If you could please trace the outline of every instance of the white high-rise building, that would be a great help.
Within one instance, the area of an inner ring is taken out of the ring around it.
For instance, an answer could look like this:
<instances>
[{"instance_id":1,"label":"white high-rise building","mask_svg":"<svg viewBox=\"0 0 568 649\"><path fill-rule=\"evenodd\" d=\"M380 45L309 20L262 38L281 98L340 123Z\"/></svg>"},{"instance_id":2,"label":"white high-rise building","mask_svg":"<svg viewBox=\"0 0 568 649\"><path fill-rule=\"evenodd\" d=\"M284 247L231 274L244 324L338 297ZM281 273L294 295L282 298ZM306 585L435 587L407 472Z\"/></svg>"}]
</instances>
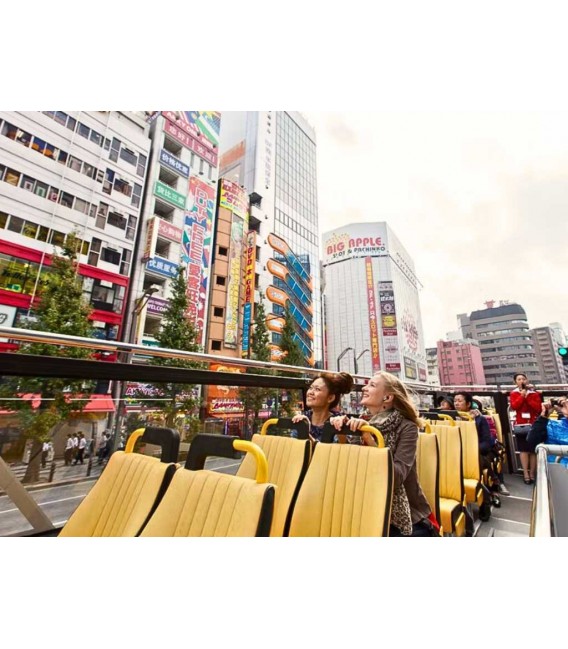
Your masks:
<instances>
[{"instance_id":1,"label":"white high-rise building","mask_svg":"<svg viewBox=\"0 0 568 649\"><path fill-rule=\"evenodd\" d=\"M288 308L295 322L295 337L309 363L322 367L321 300L319 255L315 131L300 113L291 111L261 111L257 112L223 112L223 126L221 132L220 176L245 188L250 197L249 231L256 234L254 259L255 275L255 303L263 294L267 316L267 325L271 333L272 352L274 361L280 357L279 343L284 311ZM242 329L247 333L254 311L245 309ZM247 352L249 341L246 335L241 345L243 356Z\"/></svg>"},{"instance_id":2,"label":"white high-rise building","mask_svg":"<svg viewBox=\"0 0 568 649\"><path fill-rule=\"evenodd\" d=\"M427 364L418 291L419 284L412 259L386 222L351 224L323 234L323 252L325 319L325 364L330 370L352 371L368 376L381 369L399 376L404 381L427 383Z\"/></svg>"}]
</instances>

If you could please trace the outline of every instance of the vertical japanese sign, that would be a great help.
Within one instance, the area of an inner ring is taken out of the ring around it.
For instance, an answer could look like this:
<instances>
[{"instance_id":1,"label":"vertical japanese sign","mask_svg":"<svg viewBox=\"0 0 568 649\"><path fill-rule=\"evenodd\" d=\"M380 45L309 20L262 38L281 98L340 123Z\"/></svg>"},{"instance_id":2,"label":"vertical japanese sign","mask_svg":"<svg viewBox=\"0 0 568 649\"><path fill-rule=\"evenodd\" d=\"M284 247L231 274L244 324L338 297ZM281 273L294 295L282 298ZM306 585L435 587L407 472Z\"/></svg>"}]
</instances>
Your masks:
<instances>
[{"instance_id":1,"label":"vertical japanese sign","mask_svg":"<svg viewBox=\"0 0 568 649\"><path fill-rule=\"evenodd\" d=\"M379 292L380 311L382 334L384 357L384 366L386 371L395 373L401 371L401 367L398 338L398 333L393 286L393 282L379 282L378 286Z\"/></svg>"},{"instance_id":2,"label":"vertical japanese sign","mask_svg":"<svg viewBox=\"0 0 568 649\"><path fill-rule=\"evenodd\" d=\"M189 192L182 238L182 246L181 261L186 267L187 281L188 317L196 326L199 332L198 343L203 344L205 318L207 300L212 238L212 229L216 190L192 176L189 181Z\"/></svg>"},{"instance_id":3,"label":"vertical japanese sign","mask_svg":"<svg viewBox=\"0 0 568 649\"><path fill-rule=\"evenodd\" d=\"M377 315L374 286L372 264L372 257L366 257L365 260L367 287L367 292L369 316L370 337L371 345L372 367L374 373L380 370L380 357L378 332Z\"/></svg>"},{"instance_id":4,"label":"vertical japanese sign","mask_svg":"<svg viewBox=\"0 0 568 649\"><path fill-rule=\"evenodd\" d=\"M253 310L254 306L254 291L255 275L256 251L256 232L252 231L247 234L246 245L245 270L245 293L243 317L242 356L247 357L250 342L249 337L249 332L250 324L254 316Z\"/></svg>"},{"instance_id":5,"label":"vertical japanese sign","mask_svg":"<svg viewBox=\"0 0 568 649\"><path fill-rule=\"evenodd\" d=\"M241 278L241 269L243 252L244 220L234 212L232 216L230 243L230 254L228 274L228 287L227 294L224 343L228 347L237 347L239 313L239 298Z\"/></svg>"}]
</instances>

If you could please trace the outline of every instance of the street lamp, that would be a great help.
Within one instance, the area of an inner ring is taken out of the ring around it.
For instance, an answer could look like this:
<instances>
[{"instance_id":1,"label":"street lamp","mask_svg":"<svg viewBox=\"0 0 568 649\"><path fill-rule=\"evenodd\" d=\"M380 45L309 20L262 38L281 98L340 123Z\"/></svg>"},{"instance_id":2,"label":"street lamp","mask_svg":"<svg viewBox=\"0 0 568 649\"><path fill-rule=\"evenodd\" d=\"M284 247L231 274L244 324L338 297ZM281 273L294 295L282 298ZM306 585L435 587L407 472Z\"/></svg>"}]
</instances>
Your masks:
<instances>
[{"instance_id":1,"label":"street lamp","mask_svg":"<svg viewBox=\"0 0 568 649\"><path fill-rule=\"evenodd\" d=\"M344 349L338 357L337 360L337 371L340 372L340 362L343 357L347 352L352 351L353 351L354 354L354 349L351 347L346 347L348 348Z\"/></svg>"},{"instance_id":2,"label":"street lamp","mask_svg":"<svg viewBox=\"0 0 568 649\"><path fill-rule=\"evenodd\" d=\"M365 349L355 358L354 359L354 371L357 376L358 374L358 361L366 352L370 352L370 350L369 349ZM355 352L354 350L354 354L355 356Z\"/></svg>"}]
</instances>

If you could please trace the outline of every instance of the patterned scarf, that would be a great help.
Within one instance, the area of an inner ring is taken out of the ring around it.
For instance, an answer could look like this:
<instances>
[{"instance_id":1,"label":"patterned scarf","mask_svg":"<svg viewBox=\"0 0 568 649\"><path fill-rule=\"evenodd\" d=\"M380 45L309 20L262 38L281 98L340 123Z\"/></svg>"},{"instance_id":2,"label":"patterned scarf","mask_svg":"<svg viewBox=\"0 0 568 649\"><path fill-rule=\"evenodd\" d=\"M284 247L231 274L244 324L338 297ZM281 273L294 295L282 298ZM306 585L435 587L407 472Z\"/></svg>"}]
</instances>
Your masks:
<instances>
[{"instance_id":1,"label":"patterned scarf","mask_svg":"<svg viewBox=\"0 0 568 649\"><path fill-rule=\"evenodd\" d=\"M380 413L372 417L369 424L377 427L383 436L386 447L390 447L391 451L394 457L400 435L400 426L403 420L401 413L395 409L385 417L385 413ZM391 523L399 529L404 536L411 536L413 530L411 512L407 495L403 484L394 490L391 517Z\"/></svg>"}]
</instances>

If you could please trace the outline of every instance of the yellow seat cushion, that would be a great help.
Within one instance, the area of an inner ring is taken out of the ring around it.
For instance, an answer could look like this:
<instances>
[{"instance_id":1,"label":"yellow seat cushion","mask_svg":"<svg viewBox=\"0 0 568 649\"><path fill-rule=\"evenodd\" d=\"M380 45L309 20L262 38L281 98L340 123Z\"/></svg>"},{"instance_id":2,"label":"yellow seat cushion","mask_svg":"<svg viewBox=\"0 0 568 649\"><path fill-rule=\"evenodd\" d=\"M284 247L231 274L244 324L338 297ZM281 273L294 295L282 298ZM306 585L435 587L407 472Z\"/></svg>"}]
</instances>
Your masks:
<instances>
[{"instance_id":1,"label":"yellow seat cushion","mask_svg":"<svg viewBox=\"0 0 568 649\"><path fill-rule=\"evenodd\" d=\"M463 520L463 529L465 532L465 516L463 512L463 505L465 497L463 479L463 464L461 435L459 426L435 426L432 430L438 439L439 447L440 464L439 487L442 524L445 532L460 535Z\"/></svg>"},{"instance_id":2,"label":"yellow seat cushion","mask_svg":"<svg viewBox=\"0 0 568 649\"><path fill-rule=\"evenodd\" d=\"M141 534L145 537L251 537L262 534L268 535L273 512L274 498L274 486L269 483L258 484L253 480L206 470L194 471L180 469L176 473L163 499Z\"/></svg>"},{"instance_id":3,"label":"yellow seat cushion","mask_svg":"<svg viewBox=\"0 0 568 649\"><path fill-rule=\"evenodd\" d=\"M98 537L132 537L138 534L154 506L163 484L168 481L175 470L175 465L160 462L159 459L139 454L117 451L111 457L103 472L93 487L69 519L59 535L65 537L91 536Z\"/></svg>"},{"instance_id":4,"label":"yellow seat cushion","mask_svg":"<svg viewBox=\"0 0 568 649\"><path fill-rule=\"evenodd\" d=\"M301 487L291 521L290 536L303 537L330 537L387 536L390 523L394 477L392 456L388 448L378 448L355 445L325 444L319 443L315 448L313 457Z\"/></svg>"},{"instance_id":5,"label":"yellow seat cushion","mask_svg":"<svg viewBox=\"0 0 568 649\"><path fill-rule=\"evenodd\" d=\"M467 478L465 478L464 481L466 500L467 503L476 503L480 506L483 501L483 492L480 484L478 480Z\"/></svg>"},{"instance_id":6,"label":"yellow seat cushion","mask_svg":"<svg viewBox=\"0 0 568 649\"><path fill-rule=\"evenodd\" d=\"M311 446L309 440L301 440L278 436L259 435L255 434L251 441L261 447L267 459L268 465L268 482L277 486L275 498L274 513L270 536L282 536L287 534L293 506L298 493L301 482L306 472L310 458ZM245 478L254 479L256 472L256 464L254 458L251 454L247 454L237 472L237 476Z\"/></svg>"},{"instance_id":7,"label":"yellow seat cushion","mask_svg":"<svg viewBox=\"0 0 568 649\"><path fill-rule=\"evenodd\" d=\"M419 433L416 457L418 477L420 485L439 524L441 524L441 520L439 498L439 455L437 438L435 434Z\"/></svg>"}]
</instances>

